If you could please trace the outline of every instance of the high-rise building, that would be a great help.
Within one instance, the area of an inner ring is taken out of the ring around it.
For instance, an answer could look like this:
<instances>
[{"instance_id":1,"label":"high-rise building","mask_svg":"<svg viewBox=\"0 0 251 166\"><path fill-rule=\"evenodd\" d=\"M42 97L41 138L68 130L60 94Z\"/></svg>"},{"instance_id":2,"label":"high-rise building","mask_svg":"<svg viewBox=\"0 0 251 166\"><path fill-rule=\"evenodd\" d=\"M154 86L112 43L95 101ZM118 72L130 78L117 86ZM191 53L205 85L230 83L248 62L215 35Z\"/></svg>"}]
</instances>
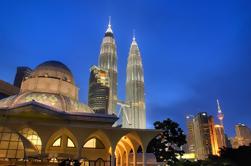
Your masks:
<instances>
[{"instance_id":1,"label":"high-rise building","mask_svg":"<svg viewBox=\"0 0 251 166\"><path fill-rule=\"evenodd\" d=\"M21 88L21 84L23 80L24 79L30 75L32 71L33 70L28 67L24 66L19 66L21 67L17 67L16 72L15 78L14 81L14 86L19 87L17 88Z\"/></svg>"},{"instance_id":2,"label":"high-rise building","mask_svg":"<svg viewBox=\"0 0 251 166\"><path fill-rule=\"evenodd\" d=\"M196 158L199 159L203 160L207 158L209 154L212 154L212 150L211 139L210 131L209 118L206 112L200 112L194 117L193 122L194 128L194 132L195 150Z\"/></svg>"},{"instance_id":3,"label":"high-rise building","mask_svg":"<svg viewBox=\"0 0 251 166\"><path fill-rule=\"evenodd\" d=\"M218 148L217 152L218 150L217 154L219 152L220 148L227 147L226 142L226 137L224 131L224 129L222 125L214 125L215 132L216 136L217 144L218 144Z\"/></svg>"},{"instance_id":4,"label":"high-rise building","mask_svg":"<svg viewBox=\"0 0 251 166\"><path fill-rule=\"evenodd\" d=\"M126 123L125 116L123 116L123 127L130 128L146 128L146 113L145 106L144 85L144 77L142 61L139 48L138 47L135 37L134 36L131 44L128 58L127 67L126 74L127 72L126 83L126 102L131 107L127 109L128 119L129 117L130 124Z\"/></svg>"},{"instance_id":5,"label":"high-rise building","mask_svg":"<svg viewBox=\"0 0 251 166\"><path fill-rule=\"evenodd\" d=\"M208 116L208 120L210 135L211 145L212 153L210 154L217 155L219 154L219 149L218 145L216 132L215 127L214 120L213 116Z\"/></svg>"},{"instance_id":6,"label":"high-rise building","mask_svg":"<svg viewBox=\"0 0 251 166\"><path fill-rule=\"evenodd\" d=\"M102 42L101 47L99 58L99 67L108 71L110 89L109 96L109 100L108 113L111 114L116 114L117 96L117 58L116 45L113 32L112 30L110 20Z\"/></svg>"},{"instance_id":7,"label":"high-rise building","mask_svg":"<svg viewBox=\"0 0 251 166\"><path fill-rule=\"evenodd\" d=\"M109 80L108 73L107 71L96 66L92 66L90 70L89 88L88 99L88 104L90 108L92 108L95 113L108 113L109 97Z\"/></svg>"},{"instance_id":8,"label":"high-rise building","mask_svg":"<svg viewBox=\"0 0 251 166\"><path fill-rule=\"evenodd\" d=\"M246 146L250 144L251 142L251 130L244 124L239 123L239 124L236 125L235 128L236 133L235 142L237 142L237 146L234 147L237 148L240 146L246 145Z\"/></svg>"},{"instance_id":9,"label":"high-rise building","mask_svg":"<svg viewBox=\"0 0 251 166\"><path fill-rule=\"evenodd\" d=\"M247 139L251 137L251 132L249 128L244 124L239 123L239 125L238 123L235 127L236 135L237 137L241 137Z\"/></svg>"},{"instance_id":10,"label":"high-rise building","mask_svg":"<svg viewBox=\"0 0 251 166\"><path fill-rule=\"evenodd\" d=\"M200 112L202 113L198 113L195 117L191 116L187 116L187 122L188 132L187 139L188 145L190 150L188 151L191 153L195 153L197 159L205 159L210 155L219 155L219 151L221 147L226 146L226 143L224 131L222 127L222 125L215 125L213 116L208 116L206 112Z\"/></svg>"},{"instance_id":11,"label":"high-rise building","mask_svg":"<svg viewBox=\"0 0 251 166\"><path fill-rule=\"evenodd\" d=\"M190 115L186 117L186 122L188 130L187 137L186 136L187 140L187 144L188 148L187 148L189 153L193 153L195 152L195 148L194 133L193 120L194 116Z\"/></svg>"}]
</instances>

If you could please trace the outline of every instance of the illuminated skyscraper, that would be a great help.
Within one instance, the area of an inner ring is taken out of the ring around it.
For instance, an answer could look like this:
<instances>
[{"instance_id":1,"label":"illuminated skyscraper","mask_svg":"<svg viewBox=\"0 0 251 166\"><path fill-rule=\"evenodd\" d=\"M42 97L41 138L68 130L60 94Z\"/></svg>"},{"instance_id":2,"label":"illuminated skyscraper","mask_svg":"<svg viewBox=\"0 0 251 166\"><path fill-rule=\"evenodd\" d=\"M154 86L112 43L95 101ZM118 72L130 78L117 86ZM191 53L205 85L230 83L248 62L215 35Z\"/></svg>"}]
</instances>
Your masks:
<instances>
[{"instance_id":1,"label":"illuminated skyscraper","mask_svg":"<svg viewBox=\"0 0 251 166\"><path fill-rule=\"evenodd\" d=\"M209 122L209 118L207 114L208 113L202 112L200 113L198 113L193 120L194 130L195 151L195 152L197 160L198 159L203 160L207 158L209 154L212 154L212 150L211 139L212 141L211 133L210 129L211 129Z\"/></svg>"},{"instance_id":2,"label":"illuminated skyscraper","mask_svg":"<svg viewBox=\"0 0 251 166\"><path fill-rule=\"evenodd\" d=\"M216 137L217 142L218 146L218 150L217 151L221 150L219 149L225 147L226 147L226 137L224 131L224 129L222 125L214 125Z\"/></svg>"},{"instance_id":3,"label":"illuminated skyscraper","mask_svg":"<svg viewBox=\"0 0 251 166\"><path fill-rule=\"evenodd\" d=\"M131 107L127 109L128 119L129 117L130 124L126 123L125 116L123 116L123 127L134 128L146 128L146 112L145 107L144 86L144 78L142 61L139 48L138 47L135 37L133 37L133 40L131 44L128 59L127 65L126 92L126 102Z\"/></svg>"},{"instance_id":4,"label":"illuminated skyscraper","mask_svg":"<svg viewBox=\"0 0 251 166\"><path fill-rule=\"evenodd\" d=\"M92 108L95 113L108 113L109 95L109 82L108 73L107 71L96 66L92 66L90 70L89 88L88 99L88 104L90 108Z\"/></svg>"},{"instance_id":5,"label":"illuminated skyscraper","mask_svg":"<svg viewBox=\"0 0 251 166\"><path fill-rule=\"evenodd\" d=\"M186 122L188 130L187 138L188 150L190 153L194 153L195 152L195 148L194 133L193 120L194 116L190 115L186 117Z\"/></svg>"},{"instance_id":6,"label":"illuminated skyscraper","mask_svg":"<svg viewBox=\"0 0 251 166\"><path fill-rule=\"evenodd\" d=\"M217 155L219 154L218 152L219 146L218 148L217 136L215 128L214 120L213 116L209 116L208 119L209 128L210 134L211 145L212 153L213 155Z\"/></svg>"},{"instance_id":7,"label":"illuminated skyscraper","mask_svg":"<svg viewBox=\"0 0 251 166\"><path fill-rule=\"evenodd\" d=\"M242 146L244 145L248 146L251 142L251 130L244 124L238 123L240 124L238 124L235 126L236 136L235 138L238 144L238 146Z\"/></svg>"},{"instance_id":8,"label":"illuminated skyscraper","mask_svg":"<svg viewBox=\"0 0 251 166\"><path fill-rule=\"evenodd\" d=\"M102 42L101 47L99 58L99 67L104 69L108 71L109 80L110 84L109 100L109 104L108 113L110 114L114 114L116 113L117 97L117 57L116 46L113 32L112 30L110 20Z\"/></svg>"}]
</instances>

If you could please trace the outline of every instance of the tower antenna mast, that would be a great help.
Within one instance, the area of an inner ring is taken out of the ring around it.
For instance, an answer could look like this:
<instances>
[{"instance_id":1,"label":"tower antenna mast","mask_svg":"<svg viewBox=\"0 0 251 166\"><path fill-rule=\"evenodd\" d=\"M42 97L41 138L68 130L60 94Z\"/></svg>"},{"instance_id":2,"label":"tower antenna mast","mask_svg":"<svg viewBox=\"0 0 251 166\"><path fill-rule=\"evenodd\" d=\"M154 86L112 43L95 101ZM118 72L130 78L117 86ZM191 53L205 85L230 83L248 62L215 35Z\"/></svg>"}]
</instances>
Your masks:
<instances>
[{"instance_id":1,"label":"tower antenna mast","mask_svg":"<svg viewBox=\"0 0 251 166\"><path fill-rule=\"evenodd\" d=\"M222 112L219 101L217 98L217 108L218 112L217 116L219 120L221 125L223 126L223 122L224 114Z\"/></svg>"}]
</instances>

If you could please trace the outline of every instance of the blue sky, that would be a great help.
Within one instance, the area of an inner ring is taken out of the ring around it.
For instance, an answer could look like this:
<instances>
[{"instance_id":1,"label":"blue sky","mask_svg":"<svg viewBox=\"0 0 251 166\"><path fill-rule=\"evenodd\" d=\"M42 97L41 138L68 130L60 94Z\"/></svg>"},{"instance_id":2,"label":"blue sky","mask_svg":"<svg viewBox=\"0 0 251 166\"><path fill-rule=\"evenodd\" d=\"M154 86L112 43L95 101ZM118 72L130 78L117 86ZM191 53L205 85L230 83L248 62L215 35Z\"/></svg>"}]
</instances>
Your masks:
<instances>
[{"instance_id":1,"label":"blue sky","mask_svg":"<svg viewBox=\"0 0 251 166\"><path fill-rule=\"evenodd\" d=\"M186 130L184 117L188 114L195 114L200 111L205 111L212 115L216 116L216 98L220 100L225 117L226 131L230 136L234 136L234 125L239 122L245 123L251 127L251 19L251 1L233 0L224 1L220 0L162 0L144 0L84 1L45 0L27 1L1 0L0 8L0 78L9 82L13 82L16 66L29 66L33 68L44 61L49 60L59 60L66 64L73 72L76 84L80 87L80 100L86 103L89 77L89 66L97 64L101 41L108 23L108 16L112 16L112 26L117 44L118 60L118 90L120 99L125 99L125 82L127 58L134 28L136 32L136 37L142 54L145 76L146 101L147 105L147 125L151 128L154 121L170 118L181 124L182 128Z\"/></svg>"}]
</instances>

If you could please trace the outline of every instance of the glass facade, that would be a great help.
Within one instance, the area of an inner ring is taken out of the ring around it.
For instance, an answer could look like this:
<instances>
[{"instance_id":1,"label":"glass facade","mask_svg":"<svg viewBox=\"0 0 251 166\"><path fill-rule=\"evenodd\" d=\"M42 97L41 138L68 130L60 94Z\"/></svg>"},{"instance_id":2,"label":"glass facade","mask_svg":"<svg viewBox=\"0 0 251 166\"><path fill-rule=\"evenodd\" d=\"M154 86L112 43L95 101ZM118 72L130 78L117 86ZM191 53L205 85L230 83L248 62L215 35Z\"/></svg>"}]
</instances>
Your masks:
<instances>
[{"instance_id":1,"label":"glass facade","mask_svg":"<svg viewBox=\"0 0 251 166\"><path fill-rule=\"evenodd\" d=\"M89 107L93 109L95 113L101 113L106 114L108 113L109 95L109 83L108 72L105 70L95 66L92 66L91 69L90 77L89 82L88 102Z\"/></svg>"}]
</instances>

